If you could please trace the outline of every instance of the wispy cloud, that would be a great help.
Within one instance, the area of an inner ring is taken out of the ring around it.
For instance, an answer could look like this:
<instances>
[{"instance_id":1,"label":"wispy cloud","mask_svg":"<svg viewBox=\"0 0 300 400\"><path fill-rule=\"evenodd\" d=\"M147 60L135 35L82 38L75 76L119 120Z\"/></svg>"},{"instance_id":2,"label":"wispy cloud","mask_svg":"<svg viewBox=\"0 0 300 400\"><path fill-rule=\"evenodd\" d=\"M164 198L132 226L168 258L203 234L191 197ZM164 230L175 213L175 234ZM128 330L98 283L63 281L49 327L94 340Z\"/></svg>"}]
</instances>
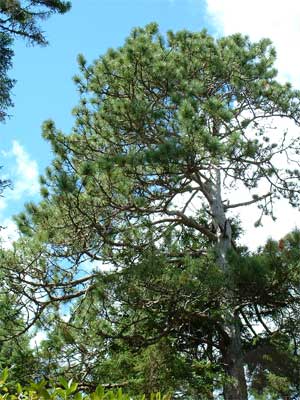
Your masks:
<instances>
[{"instance_id":1,"label":"wispy cloud","mask_svg":"<svg viewBox=\"0 0 300 400\"><path fill-rule=\"evenodd\" d=\"M31 159L29 155L21 145L17 141L13 141L12 148L12 154L15 159L16 163L16 167L14 173L16 179L13 183L14 190L12 191L12 195L14 199L19 199L25 194L32 195L36 195L39 191L38 177L39 177L38 169L38 165L36 161Z\"/></svg>"},{"instance_id":2,"label":"wispy cloud","mask_svg":"<svg viewBox=\"0 0 300 400\"><path fill-rule=\"evenodd\" d=\"M0 198L0 226L2 227L0 230L0 245L5 248L10 248L13 242L18 239L18 233L16 225L9 216L22 208L24 203L39 194L39 186L38 179L39 175L37 162L31 158L22 145L18 141L14 140L9 151L1 151L2 159L1 163L4 167L4 177L2 174L1 178L9 179L12 183L12 190L6 189Z\"/></svg>"}]
</instances>

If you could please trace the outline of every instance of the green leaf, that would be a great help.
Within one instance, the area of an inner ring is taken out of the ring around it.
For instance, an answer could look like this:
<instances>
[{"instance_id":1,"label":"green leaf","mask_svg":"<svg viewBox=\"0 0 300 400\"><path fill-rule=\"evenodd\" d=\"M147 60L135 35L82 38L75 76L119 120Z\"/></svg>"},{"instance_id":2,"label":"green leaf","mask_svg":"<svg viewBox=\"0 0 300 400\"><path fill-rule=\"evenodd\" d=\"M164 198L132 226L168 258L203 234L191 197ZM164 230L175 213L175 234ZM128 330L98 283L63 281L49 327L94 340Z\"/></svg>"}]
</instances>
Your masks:
<instances>
[{"instance_id":1,"label":"green leaf","mask_svg":"<svg viewBox=\"0 0 300 400\"><path fill-rule=\"evenodd\" d=\"M0 378L0 385L3 385L6 381L9 375L9 372L8 368L5 368L2 372Z\"/></svg>"}]
</instances>

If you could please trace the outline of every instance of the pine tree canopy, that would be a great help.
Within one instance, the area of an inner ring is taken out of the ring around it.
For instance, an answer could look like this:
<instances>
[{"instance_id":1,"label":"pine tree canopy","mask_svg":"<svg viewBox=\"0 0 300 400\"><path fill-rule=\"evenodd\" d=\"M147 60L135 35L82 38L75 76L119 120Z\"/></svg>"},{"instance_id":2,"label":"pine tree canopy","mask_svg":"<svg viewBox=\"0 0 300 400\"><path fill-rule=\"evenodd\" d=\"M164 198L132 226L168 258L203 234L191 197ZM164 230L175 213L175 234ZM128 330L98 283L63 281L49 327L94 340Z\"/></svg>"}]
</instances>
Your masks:
<instances>
[{"instance_id":1,"label":"pine tree canopy","mask_svg":"<svg viewBox=\"0 0 300 400\"><path fill-rule=\"evenodd\" d=\"M41 180L42 201L38 204L27 204L25 212L16 217L22 236L12 251L3 254L7 284L19 299L20 307L28 311L28 324L56 324L47 349L62 347L88 381L108 377L104 363L121 365L118 371L127 371L136 384L143 371L158 387L163 381L177 392L196 398L213 398L214 390L222 391L226 400L248 399L249 382L256 382L255 390L264 391L266 379L284 372L289 392L297 391L294 371L279 371L257 355L264 348L268 356L282 354L300 364L292 350L299 341L299 332L292 337L292 326L298 323L299 293L299 266L296 241L288 239L289 246L282 251L271 241L255 255L238 246L238 239L242 226L237 217L239 208L257 204L257 224L266 214L275 218L273 207L278 198L286 198L292 207L299 207L299 158L300 92L276 81L275 51L268 39L253 43L247 37L237 34L215 40L206 32L168 32L166 38L160 35L156 24L134 29L121 48L110 50L88 67L83 56L79 57L80 75L75 78L81 101L73 111L76 121L73 129L68 135L61 132L52 120L44 122L43 135L51 144L55 157ZM68 322L60 319L60 303L69 314ZM155 375L159 364L171 366L164 374ZM53 371L61 365L59 357L48 370ZM137 363L134 355L141 351L144 358ZM115 369L110 379L121 379ZM281 129L286 121L290 122L291 129Z\"/></svg>"}]
</instances>

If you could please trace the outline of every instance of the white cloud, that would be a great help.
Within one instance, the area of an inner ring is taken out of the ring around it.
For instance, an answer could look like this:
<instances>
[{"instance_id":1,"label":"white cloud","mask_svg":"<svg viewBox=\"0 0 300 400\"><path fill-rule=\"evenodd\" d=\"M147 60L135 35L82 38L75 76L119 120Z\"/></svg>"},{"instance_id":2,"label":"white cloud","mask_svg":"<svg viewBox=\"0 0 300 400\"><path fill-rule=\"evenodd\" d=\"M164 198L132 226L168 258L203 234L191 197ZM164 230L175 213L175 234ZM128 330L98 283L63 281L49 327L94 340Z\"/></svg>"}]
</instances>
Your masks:
<instances>
[{"instance_id":1,"label":"white cloud","mask_svg":"<svg viewBox=\"0 0 300 400\"><path fill-rule=\"evenodd\" d=\"M30 347L34 349L35 348L37 348L42 341L47 339L47 333L44 331L39 331L31 338L30 343Z\"/></svg>"},{"instance_id":2,"label":"white cloud","mask_svg":"<svg viewBox=\"0 0 300 400\"><path fill-rule=\"evenodd\" d=\"M277 51L277 65L280 79L292 81L295 86L300 87L300 74L298 52L300 37L300 2L293 0L285 0L284 2L277 0L254 0L250 1L232 0L206 0L207 4L207 10L214 22L216 28L219 33L227 35L238 32L246 34L253 40L257 40L264 37L270 38L273 42Z\"/></svg>"},{"instance_id":3,"label":"white cloud","mask_svg":"<svg viewBox=\"0 0 300 400\"><path fill-rule=\"evenodd\" d=\"M12 196L17 199L21 198L24 194L33 195L37 194L39 191L38 175L39 177L37 161L31 160L29 155L24 149L18 142L14 140L12 147L12 154L15 158L16 162L16 171L15 169L16 180L17 181L13 182L14 188L12 192Z\"/></svg>"},{"instance_id":4,"label":"white cloud","mask_svg":"<svg viewBox=\"0 0 300 400\"><path fill-rule=\"evenodd\" d=\"M13 202L17 203L21 199L27 200L27 197L31 197L37 195L39 192L39 183L38 179L39 175L37 162L31 159L30 155L25 150L20 143L14 140L10 151L2 151L1 153L4 159L3 163L6 173L2 178L9 179L12 183L12 190L8 189L4 192L3 197L0 198L0 211L2 215L6 208Z\"/></svg>"},{"instance_id":5,"label":"white cloud","mask_svg":"<svg viewBox=\"0 0 300 400\"><path fill-rule=\"evenodd\" d=\"M23 206L24 202L39 193L39 184L38 179L39 175L37 162L31 159L30 155L25 150L18 141L13 140L11 149L8 151L0 151L4 161L0 163L3 164L5 176L1 176L2 178L9 179L12 183L12 189L5 190L0 200L0 226L3 227L0 231L0 238L1 246L5 248L11 248L13 242L18 239L18 234L16 225L8 216L12 214L11 207L13 207L13 213L17 212ZM20 200L22 200L22 204L20 204Z\"/></svg>"},{"instance_id":6,"label":"white cloud","mask_svg":"<svg viewBox=\"0 0 300 400\"><path fill-rule=\"evenodd\" d=\"M277 0L252 0L251 2L238 0L206 0L207 6L207 11L211 18L219 35L227 35L239 32L247 35L254 41L267 37L272 40L277 52L277 62L276 66L278 70L280 80L290 81L294 87L300 88L300 64L297 50L299 46L300 38L300 2L293 0L287 0L284 2ZM246 209L240 211L241 220L246 232L244 242L252 248L263 244L268 237L279 239L297 226L300 227L299 210L292 209L290 205L285 201L279 201L275 208L275 214L278 218L276 222L272 221L271 218L265 218L263 227L255 229L253 225L259 215L256 207L246 207Z\"/></svg>"},{"instance_id":7,"label":"white cloud","mask_svg":"<svg viewBox=\"0 0 300 400\"><path fill-rule=\"evenodd\" d=\"M12 220L7 218L2 221L1 220L0 238L0 242L1 248L7 249L11 249L12 247L13 242L17 240L19 236L18 230L16 224Z\"/></svg>"}]
</instances>

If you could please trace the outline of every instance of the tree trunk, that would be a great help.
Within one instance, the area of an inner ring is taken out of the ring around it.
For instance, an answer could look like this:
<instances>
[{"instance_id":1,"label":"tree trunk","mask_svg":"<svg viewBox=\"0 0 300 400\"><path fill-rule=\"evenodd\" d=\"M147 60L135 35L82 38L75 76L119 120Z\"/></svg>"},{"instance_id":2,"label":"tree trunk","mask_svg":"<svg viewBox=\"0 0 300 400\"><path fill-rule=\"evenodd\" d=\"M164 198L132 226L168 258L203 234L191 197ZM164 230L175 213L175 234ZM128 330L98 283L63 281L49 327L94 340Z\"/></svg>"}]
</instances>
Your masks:
<instances>
[{"instance_id":1,"label":"tree trunk","mask_svg":"<svg viewBox=\"0 0 300 400\"><path fill-rule=\"evenodd\" d=\"M228 377L228 381L224 386L224 400L248 400L242 350L240 332L240 322L238 314L228 304L229 309L224 319L224 323L223 328L227 335L228 339L226 343L224 341L222 355L223 357L224 369ZM212 174L208 191L210 195L209 202L214 225L218 238L216 246L217 257L217 261L220 267L223 271L227 272L229 266L227 260L228 251L232 248L232 238L230 222L226 218L221 193L221 177L219 168L216 167ZM227 296L231 298L231 292Z\"/></svg>"},{"instance_id":2,"label":"tree trunk","mask_svg":"<svg viewBox=\"0 0 300 400\"><path fill-rule=\"evenodd\" d=\"M240 323L239 318L236 314L231 320L228 324L227 328L230 332L229 337L229 342L224 349L223 353L223 357L224 369L229 380L224 386L224 400L244 400L248 399L246 382L243 362L243 358L241 346L240 333Z\"/></svg>"}]
</instances>

